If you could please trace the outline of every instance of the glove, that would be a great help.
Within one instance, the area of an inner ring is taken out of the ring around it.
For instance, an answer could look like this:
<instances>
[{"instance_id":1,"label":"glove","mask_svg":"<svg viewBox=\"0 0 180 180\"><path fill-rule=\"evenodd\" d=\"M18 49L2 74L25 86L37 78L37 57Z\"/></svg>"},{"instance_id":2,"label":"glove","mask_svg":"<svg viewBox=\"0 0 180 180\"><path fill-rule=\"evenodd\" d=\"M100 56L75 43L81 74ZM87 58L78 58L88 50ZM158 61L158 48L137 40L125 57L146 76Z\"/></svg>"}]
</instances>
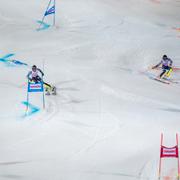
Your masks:
<instances>
[{"instance_id":1,"label":"glove","mask_svg":"<svg viewBox=\"0 0 180 180\"><path fill-rule=\"evenodd\" d=\"M32 78L29 78L29 81L32 81Z\"/></svg>"}]
</instances>

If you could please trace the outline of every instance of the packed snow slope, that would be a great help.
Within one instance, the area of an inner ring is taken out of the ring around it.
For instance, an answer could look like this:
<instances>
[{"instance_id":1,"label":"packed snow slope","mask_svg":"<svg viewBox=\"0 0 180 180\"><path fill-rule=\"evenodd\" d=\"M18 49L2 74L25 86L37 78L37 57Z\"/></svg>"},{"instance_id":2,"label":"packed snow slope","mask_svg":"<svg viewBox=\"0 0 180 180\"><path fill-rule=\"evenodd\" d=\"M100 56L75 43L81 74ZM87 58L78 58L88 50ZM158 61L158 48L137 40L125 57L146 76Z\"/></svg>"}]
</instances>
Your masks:
<instances>
[{"instance_id":1,"label":"packed snow slope","mask_svg":"<svg viewBox=\"0 0 180 180\"><path fill-rule=\"evenodd\" d=\"M142 73L150 66L159 62L164 53L174 60L174 66L180 66L180 33L178 29L180 25L180 0L57 0L56 26L44 31L35 31L38 26L36 21L41 19L47 4L49 0L0 0L0 58L10 53L16 54L10 59L16 59L28 64L30 66L10 66L0 60L0 180L12 179L25 180L125 180L145 179L152 180L157 179L160 139L160 133L165 133L165 146L175 146L175 133L180 131L180 92L178 84L167 85L152 80ZM25 116L25 107L23 103L26 99L27 74L32 64L35 64L44 70L45 75L44 80L57 86L57 96L46 96L46 110L42 109L42 99L41 94L30 94L30 103L39 109L36 113ZM162 179L173 179L177 174L176 160L165 160L163 166ZM172 76L176 79L180 78L177 71Z\"/></svg>"}]
</instances>

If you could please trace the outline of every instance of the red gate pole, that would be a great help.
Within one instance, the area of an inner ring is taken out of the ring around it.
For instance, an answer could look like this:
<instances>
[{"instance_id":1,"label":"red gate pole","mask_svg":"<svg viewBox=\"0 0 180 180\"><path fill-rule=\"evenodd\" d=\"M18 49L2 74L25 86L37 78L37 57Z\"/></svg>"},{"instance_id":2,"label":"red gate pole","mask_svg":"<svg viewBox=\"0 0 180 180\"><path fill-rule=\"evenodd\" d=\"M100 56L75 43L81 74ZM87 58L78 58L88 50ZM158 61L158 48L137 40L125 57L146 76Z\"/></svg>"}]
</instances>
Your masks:
<instances>
[{"instance_id":1,"label":"red gate pole","mask_svg":"<svg viewBox=\"0 0 180 180\"><path fill-rule=\"evenodd\" d=\"M160 155L159 166L158 179L160 180L161 176L161 170L162 162L161 155L161 151L163 140L163 134L161 132L161 140L160 151Z\"/></svg>"},{"instance_id":2,"label":"red gate pole","mask_svg":"<svg viewBox=\"0 0 180 180\"><path fill-rule=\"evenodd\" d=\"M178 155L177 159L178 161L178 174L177 179L179 180L180 176L180 169L179 156L179 145L178 138L178 134L176 132L176 139L177 149L178 153L177 151Z\"/></svg>"}]
</instances>

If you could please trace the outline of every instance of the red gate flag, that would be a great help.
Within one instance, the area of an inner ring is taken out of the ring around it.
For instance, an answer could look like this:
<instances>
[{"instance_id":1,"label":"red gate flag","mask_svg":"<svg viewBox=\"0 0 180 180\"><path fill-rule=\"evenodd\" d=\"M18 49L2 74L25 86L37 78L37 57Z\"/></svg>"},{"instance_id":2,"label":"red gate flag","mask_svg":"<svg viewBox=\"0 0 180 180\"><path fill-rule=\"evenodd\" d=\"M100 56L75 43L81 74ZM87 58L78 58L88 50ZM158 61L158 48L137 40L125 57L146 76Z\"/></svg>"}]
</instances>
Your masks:
<instances>
[{"instance_id":1,"label":"red gate flag","mask_svg":"<svg viewBox=\"0 0 180 180\"><path fill-rule=\"evenodd\" d=\"M158 174L159 180L161 179L161 174L162 162L162 158L177 158L177 167L178 165L177 169L178 173L177 171L178 175L177 173L177 179L180 180L180 166L179 157L179 153L178 149L179 151L178 144L179 146L178 139L178 135L176 132L176 145L172 147L169 147L163 146L163 135L161 132L161 140L160 153L159 168Z\"/></svg>"},{"instance_id":2,"label":"red gate flag","mask_svg":"<svg viewBox=\"0 0 180 180\"><path fill-rule=\"evenodd\" d=\"M170 147L161 146L161 152L160 157L162 158L167 157L171 157L178 158L179 156L178 150L178 146Z\"/></svg>"}]
</instances>

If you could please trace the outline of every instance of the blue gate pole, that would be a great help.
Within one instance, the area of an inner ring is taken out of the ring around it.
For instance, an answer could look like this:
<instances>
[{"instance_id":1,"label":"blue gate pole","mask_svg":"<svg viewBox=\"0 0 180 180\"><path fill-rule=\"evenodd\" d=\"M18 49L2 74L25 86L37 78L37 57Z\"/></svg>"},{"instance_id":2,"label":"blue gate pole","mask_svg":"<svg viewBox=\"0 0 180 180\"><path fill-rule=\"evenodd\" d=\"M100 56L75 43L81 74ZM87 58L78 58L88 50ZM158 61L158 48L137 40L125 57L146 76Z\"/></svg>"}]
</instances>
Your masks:
<instances>
[{"instance_id":1,"label":"blue gate pole","mask_svg":"<svg viewBox=\"0 0 180 180\"><path fill-rule=\"evenodd\" d=\"M43 88L43 109L45 109L45 100L44 87ZM44 81L42 81L42 86L44 86ZM43 80L43 79L42 78L42 80Z\"/></svg>"},{"instance_id":2,"label":"blue gate pole","mask_svg":"<svg viewBox=\"0 0 180 180\"><path fill-rule=\"evenodd\" d=\"M53 26L55 26L56 20L56 0L54 0L54 6L55 8L53 21Z\"/></svg>"},{"instance_id":3,"label":"blue gate pole","mask_svg":"<svg viewBox=\"0 0 180 180\"><path fill-rule=\"evenodd\" d=\"M47 7L43 17L42 19L42 23L43 22L44 22L45 16L45 14L49 8L50 4L51 4L52 0L50 0ZM40 26L39 24L39 30L42 24L41 22Z\"/></svg>"},{"instance_id":4,"label":"blue gate pole","mask_svg":"<svg viewBox=\"0 0 180 180\"><path fill-rule=\"evenodd\" d=\"M44 87L44 82L43 77L42 75L42 80L43 94L43 109L45 109L45 100ZM45 62L44 59L42 63L43 67L43 74L44 72L45 66Z\"/></svg>"},{"instance_id":5,"label":"blue gate pole","mask_svg":"<svg viewBox=\"0 0 180 180\"><path fill-rule=\"evenodd\" d=\"M27 100L26 111L26 115L28 113L29 107L29 82L28 82L27 95Z\"/></svg>"}]
</instances>

